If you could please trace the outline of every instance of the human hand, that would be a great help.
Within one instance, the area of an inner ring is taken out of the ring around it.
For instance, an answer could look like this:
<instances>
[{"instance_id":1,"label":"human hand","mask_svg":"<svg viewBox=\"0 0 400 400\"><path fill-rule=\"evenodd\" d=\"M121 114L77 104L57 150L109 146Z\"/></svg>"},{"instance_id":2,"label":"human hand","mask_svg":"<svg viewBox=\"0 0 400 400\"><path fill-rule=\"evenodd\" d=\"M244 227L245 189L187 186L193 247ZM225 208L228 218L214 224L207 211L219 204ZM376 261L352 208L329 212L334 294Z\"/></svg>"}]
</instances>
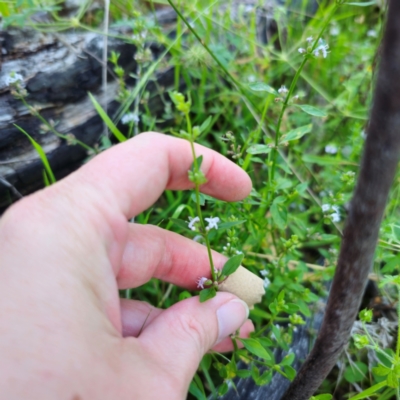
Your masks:
<instances>
[{"instance_id":1,"label":"human hand","mask_svg":"<svg viewBox=\"0 0 400 400\"><path fill-rule=\"evenodd\" d=\"M182 190L192 188L186 174L193 162L189 142L154 133L144 133L103 153L60 182L20 201L9 209L0 220L0 374L1 398L10 399L181 399L185 398L189 384L203 355L213 347L219 351L230 350L230 339L226 337L242 326L240 335L245 336L253 329L244 303L231 294L218 292L216 297L202 304L197 296L180 302L165 310L159 310L143 302L119 299L118 289L140 286L153 277L194 290L198 276L209 276L209 263L205 247L189 239L153 226L127 223L129 219L145 210L155 202L165 189ZM245 172L224 157L209 149L196 145L196 155L203 155L202 170L209 181L200 188L205 193L230 202L240 200L250 193L251 181ZM213 253L215 266L221 268L226 260L221 254Z\"/></svg>"}]
</instances>

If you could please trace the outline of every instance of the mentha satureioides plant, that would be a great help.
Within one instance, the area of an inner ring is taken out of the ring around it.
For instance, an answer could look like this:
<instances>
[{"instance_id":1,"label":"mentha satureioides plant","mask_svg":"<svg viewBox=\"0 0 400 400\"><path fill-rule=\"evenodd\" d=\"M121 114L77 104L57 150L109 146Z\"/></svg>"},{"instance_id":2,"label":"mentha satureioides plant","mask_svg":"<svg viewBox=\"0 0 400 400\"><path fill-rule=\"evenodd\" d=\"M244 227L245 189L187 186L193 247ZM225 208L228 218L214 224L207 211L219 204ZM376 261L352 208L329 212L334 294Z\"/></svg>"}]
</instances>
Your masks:
<instances>
[{"instance_id":1,"label":"mentha satureioides plant","mask_svg":"<svg viewBox=\"0 0 400 400\"><path fill-rule=\"evenodd\" d=\"M184 114L187 126L187 131L180 131L179 136L189 141L191 147L193 158L193 163L188 173L189 180L194 183L194 189L196 200L196 206L197 216L190 219L188 226L190 230L195 231L203 238L207 249L210 264L211 278L203 277L199 277L197 283L200 290L200 301L203 302L215 296L219 286L227 277L235 272L241 264L243 259L243 254L237 254L229 258L221 270L215 269L213 261L209 236L210 229L218 229L219 217L214 217L204 218L201 209L200 190L200 186L208 181L201 170L202 156L196 157L194 144L196 140L211 122L211 116L200 126L192 126L190 117L191 99L186 100L183 94L173 91L170 96L177 109Z\"/></svg>"}]
</instances>

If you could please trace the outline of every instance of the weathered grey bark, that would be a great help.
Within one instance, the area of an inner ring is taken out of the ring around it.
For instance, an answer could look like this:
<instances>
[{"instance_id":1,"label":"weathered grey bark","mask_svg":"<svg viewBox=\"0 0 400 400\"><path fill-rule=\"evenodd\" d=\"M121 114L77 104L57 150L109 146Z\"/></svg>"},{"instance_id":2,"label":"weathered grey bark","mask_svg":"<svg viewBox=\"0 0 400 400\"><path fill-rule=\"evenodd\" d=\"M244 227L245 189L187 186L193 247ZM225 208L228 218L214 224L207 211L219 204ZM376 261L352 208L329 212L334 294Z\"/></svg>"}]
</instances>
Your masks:
<instances>
[{"instance_id":1,"label":"weathered grey bark","mask_svg":"<svg viewBox=\"0 0 400 400\"><path fill-rule=\"evenodd\" d=\"M87 32L52 34L41 34L32 30L9 29L0 33L2 48L2 68L0 74L0 178L0 213L16 198L16 191L10 189L10 184L24 195L43 186L43 166L38 155L28 140L13 124L19 125L43 146L55 175L60 178L80 166L87 155L87 151L79 145L71 146L51 132L44 134L40 134L40 120L31 114L25 105L11 94L8 78L12 72L22 75L28 95L26 99L30 106L35 106L47 121L54 121L57 131L63 134L71 133L79 140L90 146L97 144L103 131L103 124L86 93L91 92L104 104L101 87L103 36ZM115 51L120 53L119 63L128 74L136 72L135 46L116 39L109 39L109 52ZM111 116L118 109L118 104L115 100L117 87L113 74L109 73L107 91L108 112ZM171 68L157 71L156 77L159 85L165 88L171 87L173 75ZM153 97L149 103L154 114L161 110L161 105L156 96L157 92L156 85L150 81L147 88ZM163 49L155 44L150 46L154 59L158 57ZM132 87L135 83L131 77L129 83Z\"/></svg>"}]
</instances>

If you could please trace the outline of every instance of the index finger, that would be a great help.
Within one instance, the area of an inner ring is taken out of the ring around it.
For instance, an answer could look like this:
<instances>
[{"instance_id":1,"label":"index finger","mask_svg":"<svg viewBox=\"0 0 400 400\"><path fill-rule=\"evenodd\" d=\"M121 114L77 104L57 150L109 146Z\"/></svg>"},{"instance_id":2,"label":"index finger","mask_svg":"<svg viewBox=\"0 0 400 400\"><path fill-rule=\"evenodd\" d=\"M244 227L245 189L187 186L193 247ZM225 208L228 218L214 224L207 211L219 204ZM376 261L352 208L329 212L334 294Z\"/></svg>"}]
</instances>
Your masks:
<instances>
[{"instance_id":1,"label":"index finger","mask_svg":"<svg viewBox=\"0 0 400 400\"><path fill-rule=\"evenodd\" d=\"M85 180L90 182L91 189L96 191L99 199L103 199L104 203L116 207L128 219L145 210L157 200L165 189L178 190L190 189L194 187L193 183L188 179L188 172L193 162L193 158L189 142L185 140L171 137L153 132L147 132L140 135L103 153L82 168L78 172ZM248 175L239 167L218 153L201 145L195 145L196 156L204 156L201 168L208 182L201 186L201 192L226 201L239 201L248 195L251 189L251 181Z\"/></svg>"}]
</instances>

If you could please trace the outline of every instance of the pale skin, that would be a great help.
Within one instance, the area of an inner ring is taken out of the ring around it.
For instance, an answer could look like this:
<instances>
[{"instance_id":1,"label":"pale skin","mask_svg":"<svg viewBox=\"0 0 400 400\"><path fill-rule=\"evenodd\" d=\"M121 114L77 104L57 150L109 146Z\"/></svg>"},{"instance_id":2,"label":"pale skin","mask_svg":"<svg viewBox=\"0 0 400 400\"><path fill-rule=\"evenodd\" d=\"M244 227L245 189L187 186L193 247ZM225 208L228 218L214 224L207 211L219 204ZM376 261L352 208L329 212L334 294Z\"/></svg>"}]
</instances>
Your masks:
<instances>
[{"instance_id":1,"label":"pale skin","mask_svg":"<svg viewBox=\"0 0 400 400\"><path fill-rule=\"evenodd\" d=\"M233 295L224 292L201 304L197 296L180 302L163 311L143 302L119 299L118 290L142 285L153 277L195 291L198 277L211 276L206 247L189 239L154 226L128 223L129 219L150 207L165 190L185 190L194 187L186 175L193 161L188 142L155 133L144 133L99 155L76 172L51 187L23 199L9 209L0 220L0 373L1 399L73 400L98 399L185 399L191 380L204 354L213 348L219 351L231 350L232 344L228 335L240 328L240 335L245 338L254 327L247 317L247 308ZM237 201L246 197L251 189L251 180L239 167L214 151L196 145L196 155L203 155L202 170L209 181L201 187L202 192L226 201ZM214 251L213 256L216 267L221 268L227 259Z\"/></svg>"}]
</instances>

